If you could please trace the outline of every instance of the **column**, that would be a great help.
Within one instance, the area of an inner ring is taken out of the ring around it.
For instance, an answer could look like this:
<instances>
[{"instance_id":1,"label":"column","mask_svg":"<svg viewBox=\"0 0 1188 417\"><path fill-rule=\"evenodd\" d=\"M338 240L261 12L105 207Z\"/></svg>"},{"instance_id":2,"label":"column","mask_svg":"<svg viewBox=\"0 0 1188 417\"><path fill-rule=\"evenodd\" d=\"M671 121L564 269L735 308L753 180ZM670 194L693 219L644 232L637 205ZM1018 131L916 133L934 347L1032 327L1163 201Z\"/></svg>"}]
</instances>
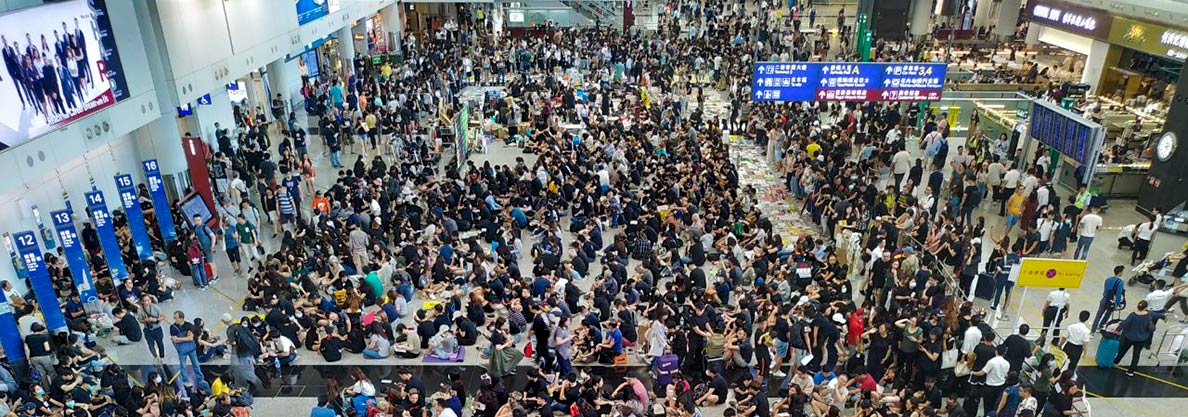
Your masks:
<instances>
[{"instance_id":1,"label":"column","mask_svg":"<svg viewBox=\"0 0 1188 417\"><path fill-rule=\"evenodd\" d=\"M1104 69L1108 62L1111 48L1117 48L1109 43L1093 39L1089 53L1086 58L1081 80L1080 82L1090 85L1090 91L1096 91Z\"/></svg>"},{"instance_id":2,"label":"column","mask_svg":"<svg viewBox=\"0 0 1188 417\"><path fill-rule=\"evenodd\" d=\"M1036 48L1039 44L1039 38L1042 27L1032 22L1028 23L1025 37L1025 44L1027 48Z\"/></svg>"},{"instance_id":3,"label":"column","mask_svg":"<svg viewBox=\"0 0 1188 417\"><path fill-rule=\"evenodd\" d=\"M1004 38L1012 36L1015 31L1017 22L1020 14L1021 0L1002 0L998 15L998 19L995 30L995 34L1000 38Z\"/></svg>"},{"instance_id":4,"label":"column","mask_svg":"<svg viewBox=\"0 0 1188 417\"><path fill-rule=\"evenodd\" d=\"M267 75L269 84L272 89L272 98L279 93L285 101L291 108L298 105L303 99L300 93L301 85L301 79L296 59L287 62L282 58L267 65Z\"/></svg>"},{"instance_id":5,"label":"column","mask_svg":"<svg viewBox=\"0 0 1188 417\"><path fill-rule=\"evenodd\" d=\"M981 27L988 27L991 23L992 12L994 7L994 0L977 0L973 20L973 25L975 29Z\"/></svg>"},{"instance_id":6,"label":"column","mask_svg":"<svg viewBox=\"0 0 1188 417\"><path fill-rule=\"evenodd\" d=\"M384 30L390 53L397 54L402 54L402 38L405 28L403 4L399 3L395 3L380 10L380 14Z\"/></svg>"},{"instance_id":7,"label":"column","mask_svg":"<svg viewBox=\"0 0 1188 417\"><path fill-rule=\"evenodd\" d=\"M355 49L351 27L349 25L337 31L337 34L340 56L342 60L342 68L343 74L338 74L343 77L352 72L352 64L355 57Z\"/></svg>"},{"instance_id":8,"label":"column","mask_svg":"<svg viewBox=\"0 0 1188 417\"><path fill-rule=\"evenodd\" d=\"M932 0L913 0L912 9L910 19L910 34L914 37L922 37L928 34L930 30L932 14Z\"/></svg>"},{"instance_id":9,"label":"column","mask_svg":"<svg viewBox=\"0 0 1188 417\"><path fill-rule=\"evenodd\" d=\"M157 159L162 175L171 175L188 170L183 148L181 142L184 133L179 125L180 121L169 114L165 114L149 123L135 130L133 136L141 159ZM194 135L201 135L201 131L193 131Z\"/></svg>"},{"instance_id":10,"label":"column","mask_svg":"<svg viewBox=\"0 0 1188 417\"><path fill-rule=\"evenodd\" d=\"M200 105L194 107L194 115L191 119L190 132L196 136L200 136L209 145L217 148L217 143L214 124L219 123L219 129L226 129L232 140L236 140L234 136L235 124L234 115L231 103L225 88L220 88L210 93L212 105ZM183 154L183 164L185 163Z\"/></svg>"},{"instance_id":11,"label":"column","mask_svg":"<svg viewBox=\"0 0 1188 417\"><path fill-rule=\"evenodd\" d=\"M247 98L243 105L247 108L241 109L244 111L248 111L258 106L265 108L270 107L265 103L260 103L259 98L259 91L257 91L255 80L255 76L251 73L242 78L245 88L244 93L246 94ZM212 102L213 100L213 93L212 95Z\"/></svg>"}]
</instances>

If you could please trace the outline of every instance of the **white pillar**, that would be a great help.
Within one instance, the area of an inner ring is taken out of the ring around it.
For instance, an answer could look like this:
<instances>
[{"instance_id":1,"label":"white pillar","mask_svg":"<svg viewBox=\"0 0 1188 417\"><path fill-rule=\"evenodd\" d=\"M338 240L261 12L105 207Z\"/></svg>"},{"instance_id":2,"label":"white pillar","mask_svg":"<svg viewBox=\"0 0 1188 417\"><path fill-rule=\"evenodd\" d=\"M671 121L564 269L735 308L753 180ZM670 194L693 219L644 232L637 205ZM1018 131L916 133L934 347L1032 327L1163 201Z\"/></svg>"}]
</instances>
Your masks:
<instances>
[{"instance_id":1,"label":"white pillar","mask_svg":"<svg viewBox=\"0 0 1188 417\"><path fill-rule=\"evenodd\" d=\"M976 7L973 19L973 25L975 28L982 27L988 27L992 16L992 12L994 4L994 0L977 0Z\"/></svg>"},{"instance_id":2,"label":"white pillar","mask_svg":"<svg viewBox=\"0 0 1188 417\"><path fill-rule=\"evenodd\" d=\"M1021 0L1002 0L999 12L998 19L995 30L995 35L1001 38L1012 36L1015 31L1017 22L1020 14Z\"/></svg>"},{"instance_id":3,"label":"white pillar","mask_svg":"<svg viewBox=\"0 0 1188 417\"><path fill-rule=\"evenodd\" d=\"M259 97L260 97L256 87L255 76L251 73L250 73L244 77L246 100L243 105L247 107L242 110L247 111L259 106L265 108L269 107L264 103L260 103ZM212 102L213 100L213 94L212 96Z\"/></svg>"},{"instance_id":4,"label":"white pillar","mask_svg":"<svg viewBox=\"0 0 1188 417\"><path fill-rule=\"evenodd\" d=\"M301 83L301 79L296 59L286 62L283 58L275 61L267 65L267 74L270 87L271 86L273 97L279 93L290 108L297 106L301 102L302 98L300 93Z\"/></svg>"},{"instance_id":5,"label":"white pillar","mask_svg":"<svg viewBox=\"0 0 1188 417\"><path fill-rule=\"evenodd\" d=\"M1039 45L1039 39L1040 33L1042 29L1041 26L1033 22L1029 23L1026 31L1025 42L1026 47L1033 48Z\"/></svg>"},{"instance_id":6,"label":"white pillar","mask_svg":"<svg viewBox=\"0 0 1188 417\"><path fill-rule=\"evenodd\" d=\"M405 28L403 4L399 3L395 3L380 10L380 14L386 38L390 53L397 54L402 54L402 38Z\"/></svg>"},{"instance_id":7,"label":"white pillar","mask_svg":"<svg viewBox=\"0 0 1188 417\"><path fill-rule=\"evenodd\" d=\"M188 170L184 151L181 140L184 134L179 127L179 120L175 117L171 117L172 109L167 113L132 132L134 140L142 159L157 158L162 175L171 175ZM198 135L202 132L191 132Z\"/></svg>"},{"instance_id":8,"label":"white pillar","mask_svg":"<svg viewBox=\"0 0 1188 417\"><path fill-rule=\"evenodd\" d=\"M910 33L913 37L920 37L928 34L930 30L932 14L932 0L915 0L912 5Z\"/></svg>"},{"instance_id":9,"label":"white pillar","mask_svg":"<svg viewBox=\"0 0 1188 417\"><path fill-rule=\"evenodd\" d=\"M353 41L352 31L349 25L337 31L338 44L339 46L339 53L342 60L342 68L343 74L338 75L344 77L351 72L352 64L355 57L355 47Z\"/></svg>"},{"instance_id":10,"label":"white pillar","mask_svg":"<svg viewBox=\"0 0 1188 417\"><path fill-rule=\"evenodd\" d=\"M1109 43L1093 39L1089 53L1086 58L1082 76L1080 82L1090 85L1090 91L1096 91L1103 70L1106 64L1106 58L1109 52L1111 46Z\"/></svg>"},{"instance_id":11,"label":"white pillar","mask_svg":"<svg viewBox=\"0 0 1188 417\"><path fill-rule=\"evenodd\" d=\"M233 110L226 88L220 88L210 93L211 105L195 105L193 117L197 128L190 131L196 136L201 136L204 142L217 147L214 123L219 123L221 129L227 129L230 136L235 131L235 123Z\"/></svg>"}]
</instances>

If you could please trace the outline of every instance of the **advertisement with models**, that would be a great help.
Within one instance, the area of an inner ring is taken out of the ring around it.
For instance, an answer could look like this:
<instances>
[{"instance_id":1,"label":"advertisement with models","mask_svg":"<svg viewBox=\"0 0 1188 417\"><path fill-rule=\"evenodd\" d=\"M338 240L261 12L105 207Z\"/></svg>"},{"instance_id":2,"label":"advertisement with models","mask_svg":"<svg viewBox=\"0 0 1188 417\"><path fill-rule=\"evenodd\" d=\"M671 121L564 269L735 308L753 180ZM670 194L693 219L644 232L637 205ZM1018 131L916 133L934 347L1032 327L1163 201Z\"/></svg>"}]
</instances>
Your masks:
<instances>
[{"instance_id":1,"label":"advertisement with models","mask_svg":"<svg viewBox=\"0 0 1188 417\"><path fill-rule=\"evenodd\" d=\"M109 19L106 12L106 0L73 0L24 9L0 17L0 41L2 45L3 67L0 71L0 150L4 150L21 144L118 102L128 96Z\"/></svg>"}]
</instances>

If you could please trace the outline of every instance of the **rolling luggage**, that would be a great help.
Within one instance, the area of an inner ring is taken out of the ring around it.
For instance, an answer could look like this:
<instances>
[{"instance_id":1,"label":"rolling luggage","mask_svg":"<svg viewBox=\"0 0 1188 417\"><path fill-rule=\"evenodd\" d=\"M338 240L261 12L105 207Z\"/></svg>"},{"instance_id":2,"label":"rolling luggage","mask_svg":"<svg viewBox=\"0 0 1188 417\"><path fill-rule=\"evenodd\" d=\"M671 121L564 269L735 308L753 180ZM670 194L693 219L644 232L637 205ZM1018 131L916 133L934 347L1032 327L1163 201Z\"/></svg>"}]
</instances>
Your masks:
<instances>
[{"instance_id":1,"label":"rolling luggage","mask_svg":"<svg viewBox=\"0 0 1188 417\"><path fill-rule=\"evenodd\" d=\"M994 293L995 275L991 273L984 272L979 274L974 292L975 297L985 300L992 300Z\"/></svg>"},{"instance_id":2,"label":"rolling luggage","mask_svg":"<svg viewBox=\"0 0 1188 417\"><path fill-rule=\"evenodd\" d=\"M1114 366L1115 364L1114 360L1117 355L1120 345L1120 339L1117 337L1110 337L1103 337L1099 345L1095 356L1098 368L1109 368Z\"/></svg>"}]
</instances>

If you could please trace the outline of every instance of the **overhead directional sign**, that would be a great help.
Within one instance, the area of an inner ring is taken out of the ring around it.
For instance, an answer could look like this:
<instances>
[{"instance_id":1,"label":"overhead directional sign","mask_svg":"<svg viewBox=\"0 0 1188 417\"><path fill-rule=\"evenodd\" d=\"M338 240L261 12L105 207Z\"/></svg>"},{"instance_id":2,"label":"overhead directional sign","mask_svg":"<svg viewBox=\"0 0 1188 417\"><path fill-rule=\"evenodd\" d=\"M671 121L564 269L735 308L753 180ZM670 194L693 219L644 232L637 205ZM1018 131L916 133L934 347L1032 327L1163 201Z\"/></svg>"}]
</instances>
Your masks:
<instances>
[{"instance_id":1,"label":"overhead directional sign","mask_svg":"<svg viewBox=\"0 0 1188 417\"><path fill-rule=\"evenodd\" d=\"M839 63L799 62L793 63L761 62L754 65L753 81L751 97L753 101L935 101L941 99L948 64L940 63Z\"/></svg>"}]
</instances>

